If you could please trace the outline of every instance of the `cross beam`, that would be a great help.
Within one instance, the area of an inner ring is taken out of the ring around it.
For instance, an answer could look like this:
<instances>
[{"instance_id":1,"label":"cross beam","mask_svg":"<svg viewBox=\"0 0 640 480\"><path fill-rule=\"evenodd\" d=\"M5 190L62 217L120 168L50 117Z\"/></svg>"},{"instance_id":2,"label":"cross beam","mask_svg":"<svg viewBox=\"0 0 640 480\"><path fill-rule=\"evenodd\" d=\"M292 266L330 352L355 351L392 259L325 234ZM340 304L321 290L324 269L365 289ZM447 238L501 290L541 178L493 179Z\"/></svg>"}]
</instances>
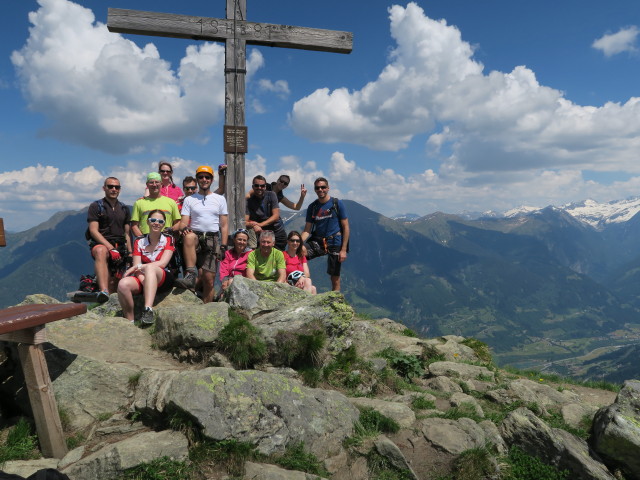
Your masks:
<instances>
[{"instance_id":1,"label":"cross beam","mask_svg":"<svg viewBox=\"0 0 640 480\"><path fill-rule=\"evenodd\" d=\"M107 22L109 31L119 33L157 36L212 41L223 41L234 38L234 19L225 19L160 13L143 11L109 8ZM348 32L284 25L250 22L242 20L235 20L236 36L248 44L342 53L352 52L353 34Z\"/></svg>"},{"instance_id":2,"label":"cross beam","mask_svg":"<svg viewBox=\"0 0 640 480\"><path fill-rule=\"evenodd\" d=\"M245 174L244 152L248 141L245 135L241 138L245 124L245 100L246 44L270 46L341 53L351 53L354 35L350 32L336 31L302 27L251 22L246 21L246 0L226 0L226 15L225 19L108 8L107 28L112 32L225 42L225 120L235 151L225 150L225 162L227 166L226 198L228 203L230 233L244 226L245 206L244 178Z\"/></svg>"}]
</instances>

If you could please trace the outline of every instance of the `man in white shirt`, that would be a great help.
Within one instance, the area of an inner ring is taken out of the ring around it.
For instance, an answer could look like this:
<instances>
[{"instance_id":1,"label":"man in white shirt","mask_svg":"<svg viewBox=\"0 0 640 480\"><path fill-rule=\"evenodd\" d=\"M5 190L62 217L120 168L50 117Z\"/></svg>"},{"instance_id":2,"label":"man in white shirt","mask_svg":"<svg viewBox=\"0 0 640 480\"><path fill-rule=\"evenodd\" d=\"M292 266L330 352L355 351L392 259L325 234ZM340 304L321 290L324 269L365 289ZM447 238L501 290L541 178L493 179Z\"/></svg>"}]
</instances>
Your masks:
<instances>
[{"instance_id":1,"label":"man in white shirt","mask_svg":"<svg viewBox=\"0 0 640 480\"><path fill-rule=\"evenodd\" d=\"M186 274L184 278L175 282L177 287L194 289L198 274L201 278L203 289L203 299L205 303L212 302L215 297L214 283L215 279L218 259L226 248L228 232L228 215L226 199L222 196L210 190L214 177L213 169L208 166L200 166L196 172L196 178L198 185L198 193L184 198L179 229L186 232L183 241L183 260L186 267Z\"/></svg>"}]
</instances>

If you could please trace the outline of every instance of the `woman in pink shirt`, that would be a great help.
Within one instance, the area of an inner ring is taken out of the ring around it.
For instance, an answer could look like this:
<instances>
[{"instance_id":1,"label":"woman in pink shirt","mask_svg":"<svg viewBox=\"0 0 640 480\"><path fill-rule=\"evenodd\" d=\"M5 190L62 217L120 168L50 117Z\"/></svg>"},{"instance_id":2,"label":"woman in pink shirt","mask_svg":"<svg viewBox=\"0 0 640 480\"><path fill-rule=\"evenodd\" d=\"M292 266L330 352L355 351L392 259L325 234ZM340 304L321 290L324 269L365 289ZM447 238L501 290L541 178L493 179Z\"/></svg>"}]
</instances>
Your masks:
<instances>
[{"instance_id":1,"label":"woman in pink shirt","mask_svg":"<svg viewBox=\"0 0 640 480\"><path fill-rule=\"evenodd\" d=\"M179 198L183 196L183 192L180 187L175 184L172 177L173 169L170 163L165 161L159 161L158 172L161 177L161 182L160 195L170 198L177 202ZM148 189L146 189L144 195L145 197L149 195Z\"/></svg>"},{"instance_id":2,"label":"woman in pink shirt","mask_svg":"<svg viewBox=\"0 0 640 480\"><path fill-rule=\"evenodd\" d=\"M316 287L311 284L310 273L306 257L303 254L303 249L301 236L299 232L295 231L291 231L288 235L287 240L287 249L283 252L285 257L287 278L288 283L313 294L316 294Z\"/></svg>"},{"instance_id":3,"label":"woman in pink shirt","mask_svg":"<svg viewBox=\"0 0 640 480\"><path fill-rule=\"evenodd\" d=\"M233 277L237 275L246 276L247 258L249 254L252 250L247 248L248 238L248 232L244 229L238 229L233 235L234 248L226 251L224 258L219 265L219 275L222 285L222 292L230 286L233 281Z\"/></svg>"}]
</instances>

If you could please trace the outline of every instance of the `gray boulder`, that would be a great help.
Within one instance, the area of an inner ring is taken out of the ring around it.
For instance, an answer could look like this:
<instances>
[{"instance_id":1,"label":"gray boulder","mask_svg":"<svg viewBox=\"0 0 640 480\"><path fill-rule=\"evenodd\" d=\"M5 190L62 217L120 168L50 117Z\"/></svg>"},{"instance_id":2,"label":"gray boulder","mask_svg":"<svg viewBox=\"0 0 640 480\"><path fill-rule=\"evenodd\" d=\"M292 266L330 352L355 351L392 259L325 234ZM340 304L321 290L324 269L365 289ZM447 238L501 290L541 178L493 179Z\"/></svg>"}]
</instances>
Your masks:
<instances>
[{"instance_id":1,"label":"gray boulder","mask_svg":"<svg viewBox=\"0 0 640 480\"><path fill-rule=\"evenodd\" d=\"M593 425L593 434L591 440L592 445L596 452L602 456L607 462L622 469L629 478L640 478L640 380L631 380L625 382L614 403L610 406L601 408L595 415Z\"/></svg>"},{"instance_id":2,"label":"gray boulder","mask_svg":"<svg viewBox=\"0 0 640 480\"><path fill-rule=\"evenodd\" d=\"M407 472L406 476L414 480L418 480L418 477L411 467L409 463L397 445L385 436L381 435L374 442L375 447L379 454L387 459L398 470Z\"/></svg>"},{"instance_id":3,"label":"gray boulder","mask_svg":"<svg viewBox=\"0 0 640 480\"><path fill-rule=\"evenodd\" d=\"M167 430L159 432L144 432L115 443L108 445L62 470L66 474L74 480L105 480L116 478L125 470L162 457L167 457L174 460L186 460L188 456L188 441L182 433Z\"/></svg>"},{"instance_id":4,"label":"gray boulder","mask_svg":"<svg viewBox=\"0 0 640 480\"><path fill-rule=\"evenodd\" d=\"M357 397L355 398L349 398L352 404L361 407L366 407L371 408L388 417L395 421L403 428L410 428L416 419L415 414L407 405L398 402L386 401L373 398Z\"/></svg>"},{"instance_id":5,"label":"gray boulder","mask_svg":"<svg viewBox=\"0 0 640 480\"><path fill-rule=\"evenodd\" d=\"M425 419L421 421L421 430L426 440L441 450L453 454L459 454L466 450L483 446L491 439L485 434L485 430L474 421L468 418L461 418L457 420L453 420L434 417Z\"/></svg>"},{"instance_id":6,"label":"gray boulder","mask_svg":"<svg viewBox=\"0 0 640 480\"><path fill-rule=\"evenodd\" d=\"M244 468L245 472L243 478L245 480L319 480L323 478L315 475L299 471L287 470L275 465L250 462L245 462Z\"/></svg>"},{"instance_id":7,"label":"gray boulder","mask_svg":"<svg viewBox=\"0 0 640 480\"><path fill-rule=\"evenodd\" d=\"M241 277L237 277L229 288L225 294L225 299L232 308L237 311L250 320L256 315L261 316L266 313L279 310L284 306L295 304L306 297L310 296L310 294L302 290L288 285L271 282L262 282Z\"/></svg>"},{"instance_id":8,"label":"gray boulder","mask_svg":"<svg viewBox=\"0 0 640 480\"><path fill-rule=\"evenodd\" d=\"M546 423L529 410L521 407L509 414L502 423L499 430L505 442L510 446L516 445L528 454L539 458L545 463L553 465L562 470L566 469L570 471L572 479L589 480L611 480L615 478L600 461L590 456L589 448L585 441L563 430L549 427Z\"/></svg>"},{"instance_id":9,"label":"gray boulder","mask_svg":"<svg viewBox=\"0 0 640 480\"><path fill-rule=\"evenodd\" d=\"M485 379L489 381L494 381L494 373L485 367L459 363L449 361L432 362L428 367L429 373L433 376L444 376L463 379Z\"/></svg>"},{"instance_id":10,"label":"gray boulder","mask_svg":"<svg viewBox=\"0 0 640 480\"><path fill-rule=\"evenodd\" d=\"M283 376L256 371L236 371L231 369L211 367L197 371L169 372L147 371L143 373L136 391L134 407L138 410L154 413L180 411L192 417L202 428L204 435L215 440L234 439L255 444L261 453L268 454L282 451L291 443L304 442L307 449L323 460L340 452L342 440L353 433L353 422L358 419L359 411L339 392L304 387L298 382Z\"/></svg>"},{"instance_id":11,"label":"gray boulder","mask_svg":"<svg viewBox=\"0 0 640 480\"><path fill-rule=\"evenodd\" d=\"M229 306L225 303L192 304L175 302L168 305L164 303L156 307L156 321L155 330L153 335L159 347L164 349L173 350L184 348L194 348L209 347L213 345L220 332L229 322L228 310Z\"/></svg>"}]
</instances>

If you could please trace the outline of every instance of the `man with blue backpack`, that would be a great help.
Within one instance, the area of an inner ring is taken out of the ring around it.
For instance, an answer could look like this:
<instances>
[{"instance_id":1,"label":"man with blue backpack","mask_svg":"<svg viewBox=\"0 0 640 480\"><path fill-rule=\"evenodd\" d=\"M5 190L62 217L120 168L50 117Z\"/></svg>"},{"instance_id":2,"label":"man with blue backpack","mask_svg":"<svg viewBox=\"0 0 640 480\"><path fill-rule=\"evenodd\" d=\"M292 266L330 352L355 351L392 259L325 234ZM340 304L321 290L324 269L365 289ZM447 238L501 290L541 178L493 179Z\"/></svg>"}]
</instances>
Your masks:
<instances>
[{"instance_id":1,"label":"man with blue backpack","mask_svg":"<svg viewBox=\"0 0 640 480\"><path fill-rule=\"evenodd\" d=\"M333 291L340 291L340 277L341 265L347 258L350 230L347 214L342 201L329 195L329 184L327 178L319 177L314 182L314 189L318 198L308 206L304 231L301 235L307 251L307 259L310 260L319 256L328 255L327 272L330 276Z\"/></svg>"},{"instance_id":2,"label":"man with blue backpack","mask_svg":"<svg viewBox=\"0 0 640 480\"><path fill-rule=\"evenodd\" d=\"M130 212L128 207L118 200L121 188L119 180L114 177L108 177L103 184L104 198L93 202L89 207L87 221L89 225L87 230L86 235L94 262L95 273L99 291L97 299L100 303L108 300L109 294L117 290L118 272L125 269L127 258L131 253L130 234Z\"/></svg>"}]
</instances>

